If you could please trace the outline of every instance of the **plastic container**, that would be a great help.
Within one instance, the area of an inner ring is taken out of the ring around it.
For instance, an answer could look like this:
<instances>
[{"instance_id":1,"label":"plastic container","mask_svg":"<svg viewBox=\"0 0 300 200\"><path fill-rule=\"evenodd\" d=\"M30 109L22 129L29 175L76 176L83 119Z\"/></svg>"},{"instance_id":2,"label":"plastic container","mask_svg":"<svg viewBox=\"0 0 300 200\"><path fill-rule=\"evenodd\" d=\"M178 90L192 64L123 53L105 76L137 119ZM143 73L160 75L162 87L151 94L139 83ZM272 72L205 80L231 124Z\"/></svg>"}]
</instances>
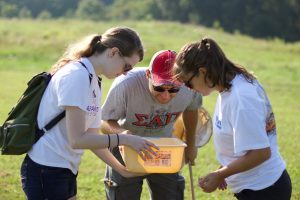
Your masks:
<instances>
[{"instance_id":1,"label":"plastic container","mask_svg":"<svg viewBox=\"0 0 300 200\"><path fill-rule=\"evenodd\" d=\"M135 150L125 145L121 151L121 154L125 163L126 167L130 172L143 173L175 173L179 171L183 165L183 161L184 149L187 145L182 141L177 138L145 138L152 142L160 148L160 149L156 151L157 155L156 157L151 159L147 159L146 161L142 160Z\"/></svg>"}]
</instances>

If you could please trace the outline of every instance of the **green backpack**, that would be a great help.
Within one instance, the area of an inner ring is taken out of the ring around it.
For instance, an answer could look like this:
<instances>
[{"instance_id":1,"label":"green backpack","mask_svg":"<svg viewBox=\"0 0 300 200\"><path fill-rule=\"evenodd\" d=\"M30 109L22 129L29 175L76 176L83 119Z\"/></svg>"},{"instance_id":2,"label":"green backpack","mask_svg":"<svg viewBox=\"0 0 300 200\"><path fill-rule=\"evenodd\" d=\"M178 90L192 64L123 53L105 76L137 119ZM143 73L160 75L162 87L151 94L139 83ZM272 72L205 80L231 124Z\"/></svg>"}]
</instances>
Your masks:
<instances>
[{"instance_id":1,"label":"green backpack","mask_svg":"<svg viewBox=\"0 0 300 200\"><path fill-rule=\"evenodd\" d=\"M43 136L45 132L49 130L56 125L59 121L65 117L65 110L49 122L46 126L41 129L38 128L37 119L38 111L41 100L44 93L52 77L51 73L43 72L36 75L27 83L28 87L27 88L17 103L12 109L9 113L7 118L3 124L0 128L0 142L1 154L6 155L20 155L28 152L31 148L34 143L38 141L39 138ZM89 73L90 82L93 75ZM86 69L88 68L84 64L80 62Z\"/></svg>"},{"instance_id":2,"label":"green backpack","mask_svg":"<svg viewBox=\"0 0 300 200\"><path fill-rule=\"evenodd\" d=\"M12 155L19 155L28 152L32 146L46 131L50 129L60 121L65 115L65 111L60 114L47 124L43 129L39 129L37 123L37 116L40 102L44 92L51 79L52 75L46 72L41 73L36 75L27 83L28 87L27 88L17 103L8 114L8 117L3 124L0 129L0 140L1 154Z\"/></svg>"}]
</instances>

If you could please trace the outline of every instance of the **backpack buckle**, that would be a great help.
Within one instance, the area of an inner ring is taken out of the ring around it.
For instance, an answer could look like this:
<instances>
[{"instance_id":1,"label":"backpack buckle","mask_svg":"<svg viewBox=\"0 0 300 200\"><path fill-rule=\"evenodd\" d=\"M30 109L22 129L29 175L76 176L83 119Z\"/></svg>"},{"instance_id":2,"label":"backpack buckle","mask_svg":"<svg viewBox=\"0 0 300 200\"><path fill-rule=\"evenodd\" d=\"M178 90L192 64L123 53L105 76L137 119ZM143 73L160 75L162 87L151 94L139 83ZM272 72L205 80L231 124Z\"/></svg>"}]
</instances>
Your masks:
<instances>
[{"instance_id":1,"label":"backpack buckle","mask_svg":"<svg viewBox=\"0 0 300 200\"><path fill-rule=\"evenodd\" d=\"M7 135L8 131L8 126L4 126L3 128L3 132L5 136Z\"/></svg>"},{"instance_id":2,"label":"backpack buckle","mask_svg":"<svg viewBox=\"0 0 300 200\"><path fill-rule=\"evenodd\" d=\"M2 148L1 150L2 154L3 154L4 150L5 151L7 147L6 141L7 141L8 130L7 126L3 126L3 143L1 144Z\"/></svg>"}]
</instances>

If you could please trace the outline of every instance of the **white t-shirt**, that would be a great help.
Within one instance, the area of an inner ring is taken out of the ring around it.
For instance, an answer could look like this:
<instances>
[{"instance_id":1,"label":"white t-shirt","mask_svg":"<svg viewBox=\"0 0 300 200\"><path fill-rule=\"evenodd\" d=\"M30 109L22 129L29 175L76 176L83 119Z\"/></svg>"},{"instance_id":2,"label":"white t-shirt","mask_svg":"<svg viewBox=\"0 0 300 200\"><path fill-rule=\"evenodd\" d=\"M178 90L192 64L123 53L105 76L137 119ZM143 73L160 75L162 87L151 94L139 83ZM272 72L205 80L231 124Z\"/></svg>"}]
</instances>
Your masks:
<instances>
[{"instance_id":1,"label":"white t-shirt","mask_svg":"<svg viewBox=\"0 0 300 200\"><path fill-rule=\"evenodd\" d=\"M230 90L222 93L218 96L213 123L214 141L218 160L222 166L225 166L242 156L249 150L271 147L271 157L261 164L247 171L233 175L227 178L226 181L234 193L237 193L244 189L260 190L270 186L277 181L285 168L285 164L278 150L277 142L275 118L269 101L264 90L256 79L252 85L241 75L237 75L232 82L232 86Z\"/></svg>"},{"instance_id":2,"label":"white t-shirt","mask_svg":"<svg viewBox=\"0 0 300 200\"><path fill-rule=\"evenodd\" d=\"M131 131L133 134L146 137L172 137L173 127L175 121L179 114L186 110L196 110L201 106L202 100L201 96L195 92L194 92L183 86L174 98L170 102L163 104L157 102L151 94L149 88L149 82L146 76L146 68L135 68L129 72L126 76L123 75L115 79L110 89L105 102L102 107L102 120L118 120L119 125L123 128Z\"/></svg>"},{"instance_id":3,"label":"white t-shirt","mask_svg":"<svg viewBox=\"0 0 300 200\"><path fill-rule=\"evenodd\" d=\"M92 65L87 58L82 58L81 61L86 65L87 69L82 66L79 62L71 62L59 70L52 78L42 98L39 109L38 116L38 122L39 128L43 127L50 121L60 113L64 111L64 106L73 106L78 107L86 112L86 124L85 131L89 128L99 128L101 121L101 91L98 82L98 78ZM72 149L67 138L66 127L66 121L65 118L42 136L28 153L28 154L32 160L42 165L65 168L70 169L75 174L77 173L80 162L81 155L83 154L83 150L77 149ZM93 76L90 82L89 73L93 75Z\"/></svg>"}]
</instances>

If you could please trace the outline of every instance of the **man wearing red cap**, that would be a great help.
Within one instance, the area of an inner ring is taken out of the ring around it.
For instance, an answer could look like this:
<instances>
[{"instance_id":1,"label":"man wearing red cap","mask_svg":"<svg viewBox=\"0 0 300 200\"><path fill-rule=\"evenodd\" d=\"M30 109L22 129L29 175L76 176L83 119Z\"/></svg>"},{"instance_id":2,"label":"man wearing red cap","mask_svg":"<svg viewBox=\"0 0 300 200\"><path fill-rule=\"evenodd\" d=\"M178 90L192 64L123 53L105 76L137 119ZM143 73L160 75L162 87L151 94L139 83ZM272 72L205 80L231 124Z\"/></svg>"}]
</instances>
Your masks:
<instances>
[{"instance_id":1,"label":"man wearing red cap","mask_svg":"<svg viewBox=\"0 0 300 200\"><path fill-rule=\"evenodd\" d=\"M126 131L131 134L147 137L172 137L173 126L178 116L183 112L183 119L184 125L187 135L187 146L185 154L186 161L193 164L197 154L197 150L195 146L195 133L198 117L198 109L202 103L202 99L200 95L180 84L180 82L173 80L172 75L172 71L176 56L176 52L169 50L163 50L156 53L152 58L149 68L137 68L132 70L125 76L121 76L115 79L110 89L105 102L102 108L102 132L109 134L120 133ZM145 176L132 178L125 178L108 166L106 172L105 182L107 199L112 200L139 200L141 195L143 180L146 179L149 187L152 200L182 200L184 197L184 179L179 173L161 174L150 174ZM115 157L124 164L118 148L114 148L112 151Z\"/></svg>"}]
</instances>

